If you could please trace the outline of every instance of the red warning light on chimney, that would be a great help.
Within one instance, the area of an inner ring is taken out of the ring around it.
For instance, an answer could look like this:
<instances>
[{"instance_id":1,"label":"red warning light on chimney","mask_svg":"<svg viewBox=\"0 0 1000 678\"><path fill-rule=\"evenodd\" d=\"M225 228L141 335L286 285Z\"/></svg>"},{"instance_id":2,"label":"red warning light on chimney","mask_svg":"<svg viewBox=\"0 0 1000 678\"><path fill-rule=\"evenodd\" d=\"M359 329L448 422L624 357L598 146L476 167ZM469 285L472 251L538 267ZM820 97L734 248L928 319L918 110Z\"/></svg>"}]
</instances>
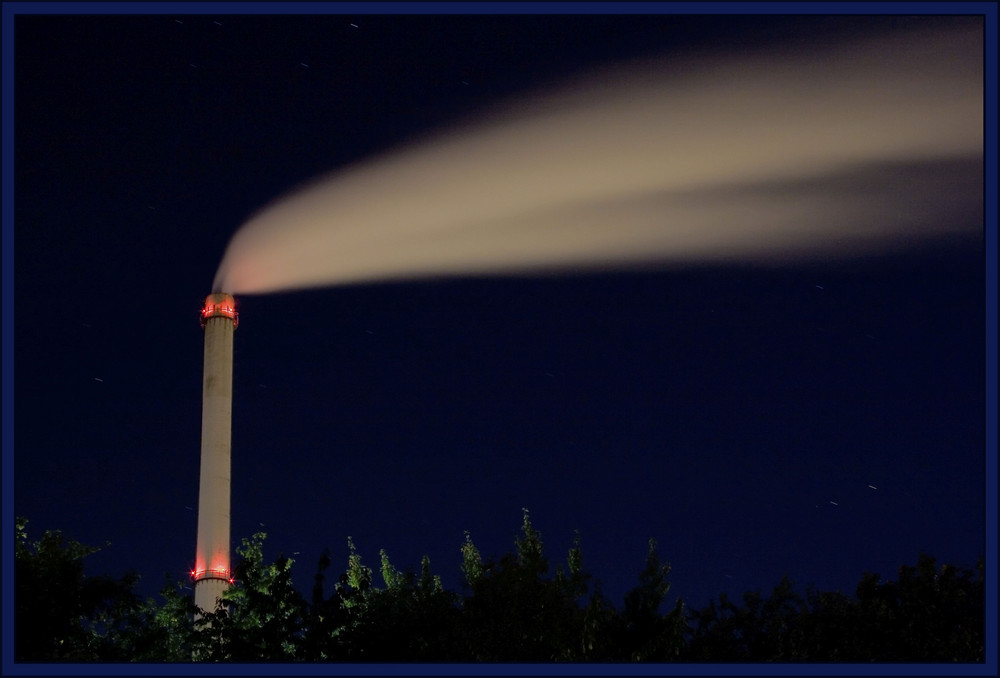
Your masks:
<instances>
[{"instance_id":1,"label":"red warning light on chimney","mask_svg":"<svg viewBox=\"0 0 1000 678\"><path fill-rule=\"evenodd\" d=\"M233 321L234 328L238 327L238 314L235 308L235 300L231 295L223 293L216 293L208 296L205 301L205 304L201 312L201 323L203 327L209 318L216 317L223 317L228 318Z\"/></svg>"}]
</instances>

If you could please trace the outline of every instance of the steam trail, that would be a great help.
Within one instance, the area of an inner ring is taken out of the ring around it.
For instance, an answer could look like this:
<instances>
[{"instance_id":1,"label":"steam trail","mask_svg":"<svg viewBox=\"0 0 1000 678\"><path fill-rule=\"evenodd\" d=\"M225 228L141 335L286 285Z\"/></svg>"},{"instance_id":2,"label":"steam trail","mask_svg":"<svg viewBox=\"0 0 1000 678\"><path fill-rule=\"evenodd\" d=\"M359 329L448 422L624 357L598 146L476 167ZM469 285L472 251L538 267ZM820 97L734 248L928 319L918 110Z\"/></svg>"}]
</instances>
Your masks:
<instances>
[{"instance_id":1,"label":"steam trail","mask_svg":"<svg viewBox=\"0 0 1000 678\"><path fill-rule=\"evenodd\" d=\"M637 62L578 78L558 93L513 101L481 120L326 177L260 211L240 228L227 248L214 282L214 290L246 294L396 278L466 274L511 274L565 268L607 268L697 260L776 260L866 252L932 236L981 229L983 206L983 38L981 21L972 20L934 29L912 30L803 53L774 51L724 60L709 57Z\"/></svg>"}]
</instances>

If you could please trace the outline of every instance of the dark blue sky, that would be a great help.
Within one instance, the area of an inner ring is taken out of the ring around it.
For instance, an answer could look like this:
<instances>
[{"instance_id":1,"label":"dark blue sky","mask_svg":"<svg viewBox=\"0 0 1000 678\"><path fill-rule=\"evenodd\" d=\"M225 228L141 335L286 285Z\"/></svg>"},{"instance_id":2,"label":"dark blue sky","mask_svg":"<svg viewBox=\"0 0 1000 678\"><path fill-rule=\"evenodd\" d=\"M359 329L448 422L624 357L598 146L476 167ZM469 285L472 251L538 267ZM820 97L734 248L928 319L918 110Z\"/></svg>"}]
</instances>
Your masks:
<instances>
[{"instance_id":1,"label":"dark blue sky","mask_svg":"<svg viewBox=\"0 0 1000 678\"><path fill-rule=\"evenodd\" d=\"M986 250L975 232L881 255L766 268L737 264L626 272L360 284L330 289L237 297L242 322L235 336L232 505L233 544L263 528L266 558L294 554L297 581L307 594L322 549L345 567L348 535L372 567L382 547L401 570L430 555L433 570L456 590L464 530L486 556L510 549L527 506L552 564L561 563L579 529L585 564L615 604L637 580L650 536L673 567L671 593L699 608L716 594L770 589L786 572L798 584L851 592L865 570L887 577L922 553L970 567L986 549ZM297 184L488 107L501 98L617 58L698 50L734 52L766 44L804 44L894 26L903 18L596 16L167 16L18 16L15 27L14 399L13 506L35 536L48 528L105 548L88 560L95 574L139 570L148 596L160 589L165 571L180 579L194 563L203 356L198 313L228 240L249 214Z\"/></svg>"}]
</instances>

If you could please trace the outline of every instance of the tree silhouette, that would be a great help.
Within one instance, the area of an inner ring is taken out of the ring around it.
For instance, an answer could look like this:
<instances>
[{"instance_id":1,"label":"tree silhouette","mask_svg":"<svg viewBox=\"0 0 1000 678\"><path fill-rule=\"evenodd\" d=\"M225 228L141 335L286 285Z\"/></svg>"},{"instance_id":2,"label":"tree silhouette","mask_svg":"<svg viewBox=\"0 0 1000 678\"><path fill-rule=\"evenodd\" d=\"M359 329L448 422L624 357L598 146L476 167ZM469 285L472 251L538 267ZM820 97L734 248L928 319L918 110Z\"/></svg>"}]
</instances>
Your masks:
<instances>
[{"instance_id":1,"label":"tree silhouette","mask_svg":"<svg viewBox=\"0 0 1000 678\"><path fill-rule=\"evenodd\" d=\"M84 574L83 559L100 549L65 539L60 531L46 531L38 542L29 542L26 529L27 519L19 517L15 522L15 657L20 661L95 661L128 659L121 649L121 637L129 627L129 621L141 605L133 589L139 576L129 572L119 580L101 576L89 577Z\"/></svg>"},{"instance_id":2,"label":"tree silhouette","mask_svg":"<svg viewBox=\"0 0 1000 678\"><path fill-rule=\"evenodd\" d=\"M292 584L291 573L292 560L280 554L273 564L264 565L262 543L266 538L266 533L256 533L252 538L243 540L242 547L236 551L242 557L234 572L235 584L225 590L215 610L202 616L195 625L199 630L194 651L196 657L208 661L291 661L300 657L300 646L304 629L305 601Z\"/></svg>"},{"instance_id":3,"label":"tree silhouette","mask_svg":"<svg viewBox=\"0 0 1000 678\"><path fill-rule=\"evenodd\" d=\"M683 657L693 661L784 662L793 661L906 662L984 662L984 595L983 562L979 563L976 573L946 564L937 570L934 558L921 553L916 566L901 566L898 581L882 581L877 574L866 573L858 584L854 600L838 592L809 591L804 599L795 592L791 581L786 575L766 599L757 592L744 593L742 606L724 596L692 615L692 633Z\"/></svg>"},{"instance_id":4,"label":"tree silhouette","mask_svg":"<svg viewBox=\"0 0 1000 678\"><path fill-rule=\"evenodd\" d=\"M266 564L263 547L267 535L260 533L242 541L234 581L214 611L198 614L186 583L167 581L159 600L139 601L134 592L135 574L118 579L85 576L82 559L98 549L65 539L58 531L46 532L38 542L28 542L24 518L16 522L15 652L17 661L266 662L319 661L411 662L416 661L513 662L817 662L984 662L984 561L974 571L946 564L938 567L934 558L921 553L915 566L901 566L894 582L866 572L853 595L809 590L801 596L786 575L767 596L747 591L738 602L722 595L701 609L687 609L681 599L668 603L670 565L658 556L656 540L650 539L638 582L618 609L602 594L600 582L584 569L580 535L576 534L564 560L551 575L541 536L524 508L521 529L508 553L484 559L468 533L459 548L462 593L444 590L425 555L418 570L399 571L381 549L378 575L365 563L348 537L346 567L328 587L329 552L322 553L309 602L292 586L292 561L281 554Z\"/></svg>"},{"instance_id":5,"label":"tree silhouette","mask_svg":"<svg viewBox=\"0 0 1000 678\"><path fill-rule=\"evenodd\" d=\"M515 539L515 552L483 562L467 534L463 552L463 568L467 592L462 601L459 635L460 652L473 661L548 661L578 658L584 618L575 600L583 593L578 551L570 551L568 578L561 573L551 579L545 579L550 566L543 552L541 535L532 525L527 509L523 511L522 535Z\"/></svg>"}]
</instances>

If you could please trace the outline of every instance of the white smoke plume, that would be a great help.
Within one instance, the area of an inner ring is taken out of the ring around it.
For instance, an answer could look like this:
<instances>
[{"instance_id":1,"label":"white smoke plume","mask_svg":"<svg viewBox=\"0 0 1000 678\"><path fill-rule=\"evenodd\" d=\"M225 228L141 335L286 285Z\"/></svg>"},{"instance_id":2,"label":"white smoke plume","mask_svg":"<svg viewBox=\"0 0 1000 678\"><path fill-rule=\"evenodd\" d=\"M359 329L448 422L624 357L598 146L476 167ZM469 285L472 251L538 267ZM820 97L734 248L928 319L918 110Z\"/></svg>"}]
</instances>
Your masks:
<instances>
[{"instance_id":1,"label":"white smoke plume","mask_svg":"<svg viewBox=\"0 0 1000 678\"><path fill-rule=\"evenodd\" d=\"M695 55L621 64L575 79L557 92L519 98L489 111L478 120L325 177L261 210L240 228L228 246L213 288L238 295L367 281L460 274L514 274L563 269L599 269L693 261L777 261L868 252L952 233L981 230L983 209L983 27L979 21L906 31L808 50L773 50L727 58Z\"/></svg>"}]
</instances>

